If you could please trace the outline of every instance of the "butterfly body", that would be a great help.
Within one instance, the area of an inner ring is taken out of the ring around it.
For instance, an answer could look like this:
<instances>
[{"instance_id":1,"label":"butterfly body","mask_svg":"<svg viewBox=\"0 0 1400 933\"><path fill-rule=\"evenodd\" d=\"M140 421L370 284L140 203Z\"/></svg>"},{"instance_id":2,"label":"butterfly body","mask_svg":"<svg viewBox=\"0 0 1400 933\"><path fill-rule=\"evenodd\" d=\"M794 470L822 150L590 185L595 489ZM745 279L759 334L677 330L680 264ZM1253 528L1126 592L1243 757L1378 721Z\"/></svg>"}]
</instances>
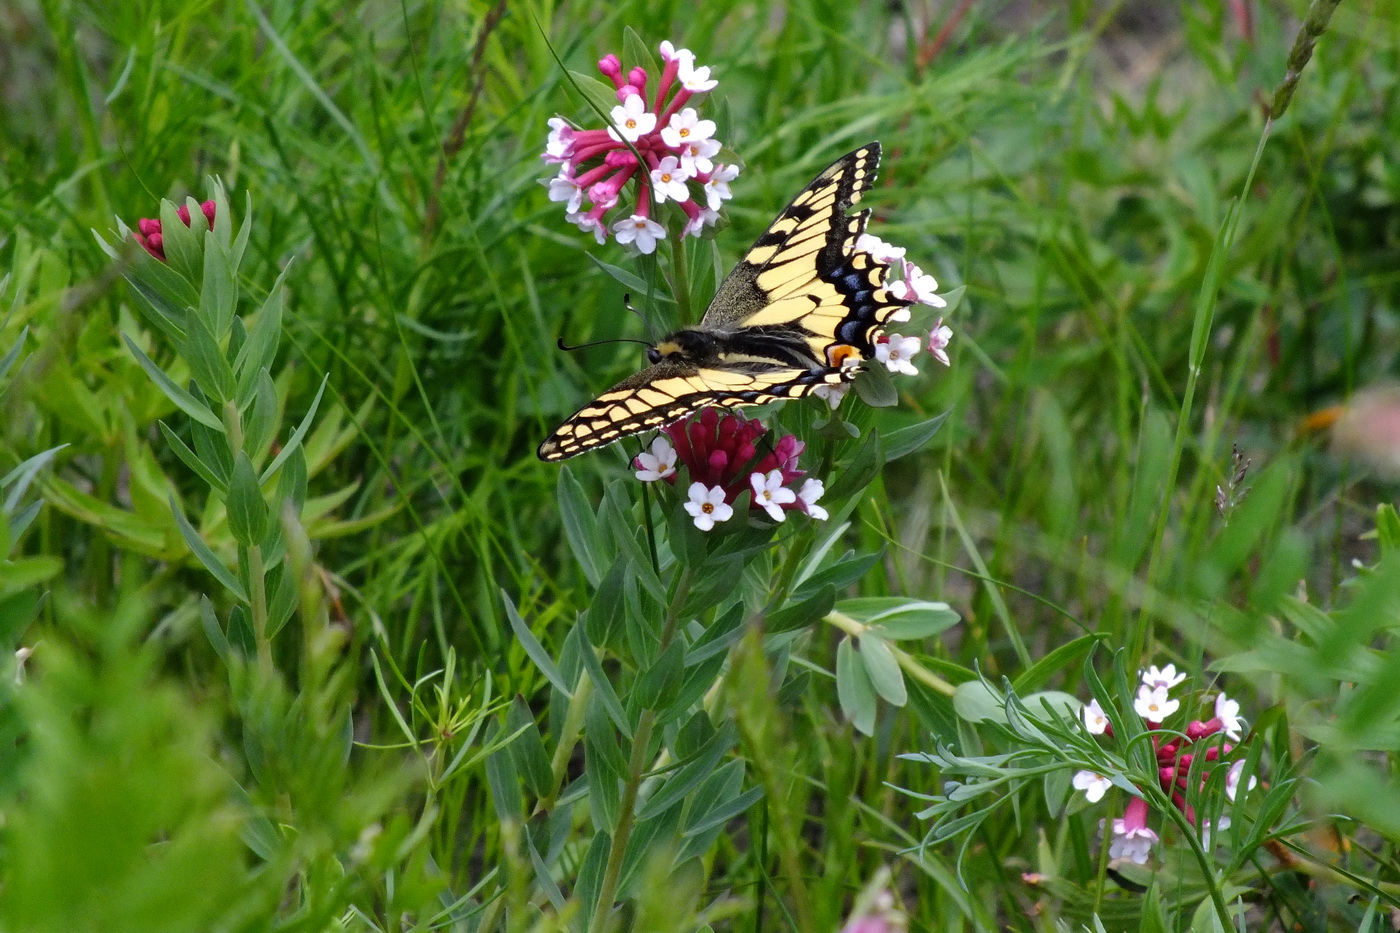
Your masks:
<instances>
[{"instance_id":1,"label":"butterfly body","mask_svg":"<svg viewBox=\"0 0 1400 933\"><path fill-rule=\"evenodd\" d=\"M871 143L834 162L792 201L726 277L698 326L676 330L646 351L651 365L608 390L568 419L540 445L539 457L547 462L565 459L636 433L660 427L706 406L737 407L808 395L819 387L854 380L861 362L872 357L883 324L909 303L894 297L884 287L886 265L855 246L870 212L845 213L873 183L879 157L879 143Z\"/></svg>"}]
</instances>

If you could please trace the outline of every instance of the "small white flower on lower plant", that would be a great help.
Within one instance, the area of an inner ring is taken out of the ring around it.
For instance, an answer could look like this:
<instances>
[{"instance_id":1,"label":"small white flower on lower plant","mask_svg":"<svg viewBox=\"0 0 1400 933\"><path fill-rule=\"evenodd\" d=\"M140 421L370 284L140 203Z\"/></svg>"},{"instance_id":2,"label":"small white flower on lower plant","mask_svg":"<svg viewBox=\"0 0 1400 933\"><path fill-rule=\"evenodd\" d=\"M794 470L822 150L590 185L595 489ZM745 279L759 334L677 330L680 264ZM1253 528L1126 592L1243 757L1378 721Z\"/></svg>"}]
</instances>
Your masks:
<instances>
[{"instance_id":1,"label":"small white flower on lower plant","mask_svg":"<svg viewBox=\"0 0 1400 933\"><path fill-rule=\"evenodd\" d=\"M1226 735L1230 738L1237 741L1241 739L1244 724L1239 715L1240 711L1240 704L1222 693L1217 698L1215 704L1215 717L1220 719Z\"/></svg>"},{"instance_id":2,"label":"small white flower on lower plant","mask_svg":"<svg viewBox=\"0 0 1400 933\"><path fill-rule=\"evenodd\" d=\"M890 334L884 341L877 344L875 349L877 360L881 362L892 372L916 375L919 371L909 360L919 352L921 342L918 337Z\"/></svg>"},{"instance_id":3,"label":"small white flower on lower plant","mask_svg":"<svg viewBox=\"0 0 1400 933\"><path fill-rule=\"evenodd\" d=\"M797 497L801 502L805 511L814 519L825 521L829 518L829 513L822 507L815 504L824 493L824 485L821 480L814 478L808 478L804 482L802 487L798 490Z\"/></svg>"},{"instance_id":4,"label":"small white flower on lower plant","mask_svg":"<svg viewBox=\"0 0 1400 933\"><path fill-rule=\"evenodd\" d=\"M817 386L812 390L812 394L826 401L833 411L840 405L850 388L850 383L841 383L837 384L822 384Z\"/></svg>"},{"instance_id":5,"label":"small white flower on lower plant","mask_svg":"<svg viewBox=\"0 0 1400 933\"><path fill-rule=\"evenodd\" d=\"M677 453L667 437L663 436L656 437L651 446L650 451L639 454L633 464L637 468L636 477L643 482L653 482L676 476Z\"/></svg>"},{"instance_id":6,"label":"small white flower on lower plant","mask_svg":"<svg viewBox=\"0 0 1400 933\"><path fill-rule=\"evenodd\" d=\"M1109 727L1109 722L1098 701L1094 699L1083 707L1082 714L1086 729L1091 734L1104 734Z\"/></svg>"},{"instance_id":7,"label":"small white flower on lower plant","mask_svg":"<svg viewBox=\"0 0 1400 933\"><path fill-rule=\"evenodd\" d=\"M1095 772L1085 770L1081 770L1072 777L1072 787L1083 792L1090 803L1095 803L1102 799L1112 785L1112 781L1108 778Z\"/></svg>"},{"instance_id":8,"label":"small white flower on lower plant","mask_svg":"<svg viewBox=\"0 0 1400 933\"><path fill-rule=\"evenodd\" d=\"M1141 684L1153 688L1162 687L1168 689L1175 687L1185 681L1186 677L1185 672L1178 673L1173 664L1169 664L1164 668L1158 668L1155 664L1146 671L1141 673Z\"/></svg>"},{"instance_id":9,"label":"small white flower on lower plant","mask_svg":"<svg viewBox=\"0 0 1400 933\"><path fill-rule=\"evenodd\" d=\"M953 336L952 330L943 323L943 319L940 317L930 332L928 350L935 359L946 366L950 366L950 360L946 352L946 348Z\"/></svg>"},{"instance_id":10,"label":"small white flower on lower plant","mask_svg":"<svg viewBox=\"0 0 1400 933\"><path fill-rule=\"evenodd\" d=\"M733 514L733 508L726 502L724 489L718 486L711 488L700 482L693 482L689 489L687 502L684 507L693 518L695 526L703 531L710 531L717 522L727 521Z\"/></svg>"},{"instance_id":11,"label":"small white flower on lower plant","mask_svg":"<svg viewBox=\"0 0 1400 933\"><path fill-rule=\"evenodd\" d=\"M751 473L750 482L752 487L754 504L764 509L770 517L779 522L784 521L786 515L781 505L794 503L797 499L797 494L791 489L784 486L782 472L776 469L765 473Z\"/></svg>"},{"instance_id":12,"label":"small white flower on lower plant","mask_svg":"<svg viewBox=\"0 0 1400 933\"><path fill-rule=\"evenodd\" d=\"M618 242L622 244L633 243L642 254L652 254L655 250L657 241L665 238L665 230L659 223L640 215L632 215L631 217L618 221L612 228Z\"/></svg>"},{"instance_id":13,"label":"small white flower on lower plant","mask_svg":"<svg viewBox=\"0 0 1400 933\"><path fill-rule=\"evenodd\" d=\"M1210 849L1212 842L1213 834L1217 832L1222 832L1230 827L1231 821L1229 816L1222 814L1218 820L1213 823L1210 821L1204 821L1201 828L1201 844L1203 849Z\"/></svg>"},{"instance_id":14,"label":"small white flower on lower plant","mask_svg":"<svg viewBox=\"0 0 1400 933\"><path fill-rule=\"evenodd\" d=\"M1144 684L1139 690L1138 696L1134 704L1135 711L1149 723L1159 724L1178 710L1180 706L1180 701L1168 698L1166 686L1153 688Z\"/></svg>"},{"instance_id":15,"label":"small white flower on lower plant","mask_svg":"<svg viewBox=\"0 0 1400 933\"><path fill-rule=\"evenodd\" d=\"M1241 776L1246 763L1243 759L1233 764L1227 774L1225 788L1227 797L1231 802L1235 801L1239 786ZM1251 790L1258 785L1257 779L1252 774L1245 789Z\"/></svg>"},{"instance_id":16,"label":"small white flower on lower plant","mask_svg":"<svg viewBox=\"0 0 1400 933\"><path fill-rule=\"evenodd\" d=\"M1113 834L1109 852L1110 858L1123 858L1140 865L1147 863L1153 845L1159 841L1158 834L1146 827L1147 805L1143 799L1134 797L1129 803L1123 818L1115 819L1112 825Z\"/></svg>"}]
</instances>

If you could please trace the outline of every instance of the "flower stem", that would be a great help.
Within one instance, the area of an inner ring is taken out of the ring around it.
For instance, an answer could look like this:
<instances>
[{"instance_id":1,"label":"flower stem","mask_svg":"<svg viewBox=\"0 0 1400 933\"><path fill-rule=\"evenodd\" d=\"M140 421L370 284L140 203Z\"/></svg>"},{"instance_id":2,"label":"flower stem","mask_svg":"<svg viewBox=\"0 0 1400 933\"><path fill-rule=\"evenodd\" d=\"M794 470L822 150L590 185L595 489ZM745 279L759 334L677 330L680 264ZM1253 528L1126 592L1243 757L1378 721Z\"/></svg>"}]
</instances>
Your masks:
<instances>
[{"instance_id":1,"label":"flower stem","mask_svg":"<svg viewBox=\"0 0 1400 933\"><path fill-rule=\"evenodd\" d=\"M651 736L655 726L657 715L655 710L647 709L641 712L633 737L633 744L629 758L627 779L620 802L618 823L610 843L609 853L596 905L587 929L589 933L603 933L608 929L617 892L621 880L622 862L634 825L636 802L646 765ZM694 569L687 565L682 571L671 598L660 638L658 657L667 650L677 629L680 611L686 600L694 578Z\"/></svg>"},{"instance_id":2,"label":"flower stem","mask_svg":"<svg viewBox=\"0 0 1400 933\"><path fill-rule=\"evenodd\" d=\"M673 294L676 301L679 321L686 325L693 323L690 290L690 279L688 269L688 260L683 230L671 235Z\"/></svg>"}]
</instances>

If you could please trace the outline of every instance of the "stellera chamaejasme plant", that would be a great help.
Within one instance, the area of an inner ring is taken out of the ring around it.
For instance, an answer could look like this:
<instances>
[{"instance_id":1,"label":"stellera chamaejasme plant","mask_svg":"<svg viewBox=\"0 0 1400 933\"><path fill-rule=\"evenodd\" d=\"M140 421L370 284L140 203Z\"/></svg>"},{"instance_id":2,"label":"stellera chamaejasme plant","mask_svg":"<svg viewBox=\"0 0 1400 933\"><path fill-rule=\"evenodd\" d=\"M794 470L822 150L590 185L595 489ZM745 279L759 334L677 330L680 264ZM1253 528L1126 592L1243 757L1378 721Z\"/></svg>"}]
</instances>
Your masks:
<instances>
[{"instance_id":1,"label":"stellera chamaejasme plant","mask_svg":"<svg viewBox=\"0 0 1400 933\"><path fill-rule=\"evenodd\" d=\"M641 866L699 867L723 825L764 797L775 828L801 823L786 813L788 785L764 754L773 696L803 687L793 662L819 667L834 660L821 621L839 632L834 671L840 706L861 732L874 733L879 699L902 706L912 677L923 689L952 691L897 643L922 641L956 624L959 617L942 601L902 596L841 599L879 559L840 546L862 492L888 462L920 449L941 426L941 416L881 435L859 409L841 417L846 385L830 386L815 402L792 401L778 413L792 426L777 428L775 416L706 409L657 430L630 459L639 487L610 481L597 502L573 470L561 470L558 497L567 541L594 595L575 618L558 656L547 653L512 600L504 602L518 640L550 684L554 750L500 759L499 783L521 780L536 796L519 814L533 833L545 833L557 801L587 799L593 828L574 893L595 932L607 929ZM665 278L647 285L673 294L683 324L693 304L684 240L707 234L732 198L739 161L720 143L703 107L719 81L689 50L661 43L661 62L629 31L627 62L608 54L597 65L607 83L572 75L602 125L553 118L542 157L561 169L548 183L549 198L564 205L566 217L604 246L613 239L640 256L640 275ZM914 375L923 348L946 365L949 332L939 320L925 336L880 335L856 394L885 406L899 399L890 374ZM856 247L891 273L884 286L900 305L899 321L919 304L951 310L961 292L939 295L934 279L904 259L904 252L868 234ZM801 928L812 928L799 841L778 830L779 867L793 895L786 905ZM584 775L572 775L566 765L578 743L584 747ZM558 850L541 849L539 870L549 870ZM676 918L688 909L677 891Z\"/></svg>"},{"instance_id":2,"label":"stellera chamaejasme plant","mask_svg":"<svg viewBox=\"0 0 1400 933\"><path fill-rule=\"evenodd\" d=\"M123 336L138 364L187 419L185 424L158 424L171 451L200 479L223 506L223 513L205 519L230 539L215 545L190 523L173 489L170 503L175 524L195 558L216 578L235 603L225 624L219 624L212 601L201 601L204 630L222 658L237 654L256 659L265 669L272 666L271 639L299 607L304 567L292 568L293 559L307 561L300 523L307 492L307 464L303 447L325 388L324 382L300 424L278 444L280 402L272 374L281 337L282 303L280 277L255 312L241 309L238 271L251 233L251 198L237 233L223 183L212 181L210 198L201 204L189 198L182 207L164 200L158 218L141 218L134 230L119 219L116 243L96 237L131 286L149 333ZM167 364L156 363L158 341L174 353ZM285 530L290 527L297 532L291 541Z\"/></svg>"}]
</instances>

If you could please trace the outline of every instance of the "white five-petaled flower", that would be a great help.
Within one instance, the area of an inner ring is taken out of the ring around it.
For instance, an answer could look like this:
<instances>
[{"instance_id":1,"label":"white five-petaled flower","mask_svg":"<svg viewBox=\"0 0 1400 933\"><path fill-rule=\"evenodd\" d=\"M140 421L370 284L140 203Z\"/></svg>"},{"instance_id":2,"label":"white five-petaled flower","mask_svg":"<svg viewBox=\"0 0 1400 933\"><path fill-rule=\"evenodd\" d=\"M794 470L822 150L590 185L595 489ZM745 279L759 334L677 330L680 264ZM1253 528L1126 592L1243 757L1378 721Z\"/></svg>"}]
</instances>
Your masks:
<instances>
[{"instance_id":1,"label":"white five-petaled flower","mask_svg":"<svg viewBox=\"0 0 1400 933\"><path fill-rule=\"evenodd\" d=\"M633 464L637 467L636 477L643 482L652 482L669 478L676 474L677 453L667 437L660 435L654 440L649 451L639 454Z\"/></svg>"},{"instance_id":2,"label":"white five-petaled flower","mask_svg":"<svg viewBox=\"0 0 1400 933\"><path fill-rule=\"evenodd\" d=\"M1126 819L1114 819L1113 824L1113 837L1110 844L1110 858L1123 858L1140 865L1147 863L1152 847L1159 839L1156 833L1145 826L1128 826Z\"/></svg>"},{"instance_id":3,"label":"white five-petaled flower","mask_svg":"<svg viewBox=\"0 0 1400 933\"><path fill-rule=\"evenodd\" d=\"M667 125L661 131L662 140L671 148L679 148L713 138L716 127L715 121L699 118L698 112L693 108L687 107L672 115Z\"/></svg>"},{"instance_id":4,"label":"white five-petaled flower","mask_svg":"<svg viewBox=\"0 0 1400 933\"><path fill-rule=\"evenodd\" d=\"M1112 781L1108 778L1095 772L1085 770L1081 770L1072 777L1072 786L1077 790L1084 792L1086 798L1091 804L1100 801L1112 785Z\"/></svg>"},{"instance_id":5,"label":"white five-petaled flower","mask_svg":"<svg viewBox=\"0 0 1400 933\"><path fill-rule=\"evenodd\" d=\"M935 359L946 366L950 366L950 359L945 351L953 335L952 329L943 324L943 319L940 317L930 332L928 350Z\"/></svg>"},{"instance_id":6,"label":"white five-petaled flower","mask_svg":"<svg viewBox=\"0 0 1400 933\"><path fill-rule=\"evenodd\" d=\"M906 253L906 248L893 246L880 238L868 233L862 233L857 239L855 246L857 250L868 252L877 262L888 264L903 258Z\"/></svg>"},{"instance_id":7,"label":"white five-petaled flower","mask_svg":"<svg viewBox=\"0 0 1400 933\"><path fill-rule=\"evenodd\" d=\"M739 173L738 165L721 165L714 170L709 179L705 184L705 189L708 206L713 210L719 210L724 201L733 197L728 183L735 179Z\"/></svg>"},{"instance_id":8,"label":"white five-petaled flower","mask_svg":"<svg viewBox=\"0 0 1400 933\"><path fill-rule=\"evenodd\" d=\"M640 215L632 215L631 217L618 221L612 228L618 242L624 244L633 243L642 254L649 254L655 251L657 241L665 238L665 230L660 224Z\"/></svg>"},{"instance_id":9,"label":"white five-petaled flower","mask_svg":"<svg viewBox=\"0 0 1400 933\"><path fill-rule=\"evenodd\" d=\"M720 216L717 211L707 208L700 208L696 214L688 219L682 231L682 236L688 236L699 237L706 225L714 225Z\"/></svg>"},{"instance_id":10,"label":"white five-petaled flower","mask_svg":"<svg viewBox=\"0 0 1400 933\"><path fill-rule=\"evenodd\" d=\"M685 183L692 176L681 164L677 157L672 155L662 159L656 168L651 170L650 177L657 204L669 199L679 202L690 200L690 194Z\"/></svg>"},{"instance_id":11,"label":"white five-petaled flower","mask_svg":"<svg viewBox=\"0 0 1400 933\"><path fill-rule=\"evenodd\" d=\"M547 162L567 162L573 145L573 138L574 130L563 118L555 117L547 121L550 128L545 150L542 156Z\"/></svg>"},{"instance_id":12,"label":"white five-petaled flower","mask_svg":"<svg viewBox=\"0 0 1400 933\"><path fill-rule=\"evenodd\" d=\"M567 168L557 176L547 181L549 199L554 202L567 201L566 213L577 213L581 209L584 192L575 179L571 177Z\"/></svg>"},{"instance_id":13,"label":"white five-petaled flower","mask_svg":"<svg viewBox=\"0 0 1400 933\"><path fill-rule=\"evenodd\" d=\"M904 301L921 303L938 308L946 307L946 300L937 295L938 284L933 276L923 272L918 266L906 259L902 259L902 282L891 283L888 288L892 295Z\"/></svg>"},{"instance_id":14,"label":"white five-petaled flower","mask_svg":"<svg viewBox=\"0 0 1400 933\"><path fill-rule=\"evenodd\" d=\"M659 49L664 61L668 62L680 58L688 58L693 61L694 55L690 50L684 48L680 49L676 49L670 40L664 40L659 44Z\"/></svg>"},{"instance_id":15,"label":"white five-petaled flower","mask_svg":"<svg viewBox=\"0 0 1400 933\"><path fill-rule=\"evenodd\" d=\"M688 499L684 507L693 518L695 526L703 531L710 531L717 522L727 521L733 514L733 509L725 500L725 493L722 487L716 486L711 488L698 481L689 486Z\"/></svg>"},{"instance_id":16,"label":"white five-petaled flower","mask_svg":"<svg viewBox=\"0 0 1400 933\"><path fill-rule=\"evenodd\" d=\"M599 245L603 245L607 238L607 230L598 217L590 213L576 213L567 213L566 220L577 225L583 232L592 233Z\"/></svg>"},{"instance_id":17,"label":"white five-petaled flower","mask_svg":"<svg viewBox=\"0 0 1400 933\"><path fill-rule=\"evenodd\" d=\"M1241 738L1244 724L1239 715L1241 704L1222 693L1217 698L1215 704L1215 717L1221 720L1225 733L1228 737L1237 741Z\"/></svg>"},{"instance_id":18,"label":"white five-petaled flower","mask_svg":"<svg viewBox=\"0 0 1400 933\"><path fill-rule=\"evenodd\" d=\"M657 118L654 113L647 112L645 100L641 94L630 94L622 104L611 109L611 117L613 125L608 130L609 134L614 140L632 142L636 142L640 137L650 133L655 129Z\"/></svg>"},{"instance_id":19,"label":"white five-petaled flower","mask_svg":"<svg viewBox=\"0 0 1400 933\"><path fill-rule=\"evenodd\" d=\"M798 490L797 497L801 502L805 511L814 519L824 521L829 518L829 514L825 508L816 504L817 500L824 494L824 485L821 480L814 478L808 478L804 482L802 487Z\"/></svg>"},{"instance_id":20,"label":"white five-petaled flower","mask_svg":"<svg viewBox=\"0 0 1400 933\"><path fill-rule=\"evenodd\" d=\"M1173 664L1169 664L1164 668L1159 668L1154 665L1145 672L1141 673L1141 683L1145 686L1154 688L1159 687L1170 689L1184 682L1186 678L1185 672L1178 673Z\"/></svg>"},{"instance_id":21,"label":"white five-petaled flower","mask_svg":"<svg viewBox=\"0 0 1400 933\"><path fill-rule=\"evenodd\" d=\"M1236 798L1242 773L1246 763L1243 759L1234 763L1227 773L1225 787L1225 791L1228 799L1233 802ZM1257 786L1257 780L1252 774L1245 789L1250 790Z\"/></svg>"},{"instance_id":22,"label":"white five-petaled flower","mask_svg":"<svg viewBox=\"0 0 1400 933\"><path fill-rule=\"evenodd\" d=\"M1167 718L1174 714L1180 707L1180 701L1168 698L1166 686L1150 687L1144 684L1140 687L1139 692L1134 704L1134 710L1148 722L1160 724Z\"/></svg>"},{"instance_id":23,"label":"white five-petaled flower","mask_svg":"<svg viewBox=\"0 0 1400 933\"><path fill-rule=\"evenodd\" d=\"M706 66L696 68L694 64L694 57L686 50L680 50L690 57L683 57L679 51L677 55L679 62L677 75L682 85L685 89L694 93L705 92L713 89L718 82L710 77L710 68Z\"/></svg>"},{"instance_id":24,"label":"white five-petaled flower","mask_svg":"<svg viewBox=\"0 0 1400 933\"><path fill-rule=\"evenodd\" d=\"M694 174L704 174L712 172L714 168L713 158L719 154L722 149L722 145L717 139L706 139L685 143L681 148L681 164Z\"/></svg>"},{"instance_id":25,"label":"white five-petaled flower","mask_svg":"<svg viewBox=\"0 0 1400 933\"><path fill-rule=\"evenodd\" d=\"M834 384L822 384L815 387L812 391L813 395L825 400L833 411L838 407L851 387L849 382Z\"/></svg>"},{"instance_id":26,"label":"white five-petaled flower","mask_svg":"<svg viewBox=\"0 0 1400 933\"><path fill-rule=\"evenodd\" d=\"M751 474L750 481L753 492L753 502L767 512L770 517L779 522L784 521L786 515L781 505L794 503L797 499L797 494L791 489L784 486L782 472L774 468L766 474L756 472Z\"/></svg>"},{"instance_id":27,"label":"white five-petaled flower","mask_svg":"<svg viewBox=\"0 0 1400 933\"><path fill-rule=\"evenodd\" d=\"M1106 732L1109 726L1109 722L1097 699L1093 699L1083 707L1082 712L1083 721L1088 732L1092 734L1102 734Z\"/></svg>"},{"instance_id":28,"label":"white five-petaled flower","mask_svg":"<svg viewBox=\"0 0 1400 933\"><path fill-rule=\"evenodd\" d=\"M909 360L920 351L921 342L918 337L889 334L886 340L877 344L875 349L877 360L885 364L888 370L892 372L916 375L919 371Z\"/></svg>"}]
</instances>

